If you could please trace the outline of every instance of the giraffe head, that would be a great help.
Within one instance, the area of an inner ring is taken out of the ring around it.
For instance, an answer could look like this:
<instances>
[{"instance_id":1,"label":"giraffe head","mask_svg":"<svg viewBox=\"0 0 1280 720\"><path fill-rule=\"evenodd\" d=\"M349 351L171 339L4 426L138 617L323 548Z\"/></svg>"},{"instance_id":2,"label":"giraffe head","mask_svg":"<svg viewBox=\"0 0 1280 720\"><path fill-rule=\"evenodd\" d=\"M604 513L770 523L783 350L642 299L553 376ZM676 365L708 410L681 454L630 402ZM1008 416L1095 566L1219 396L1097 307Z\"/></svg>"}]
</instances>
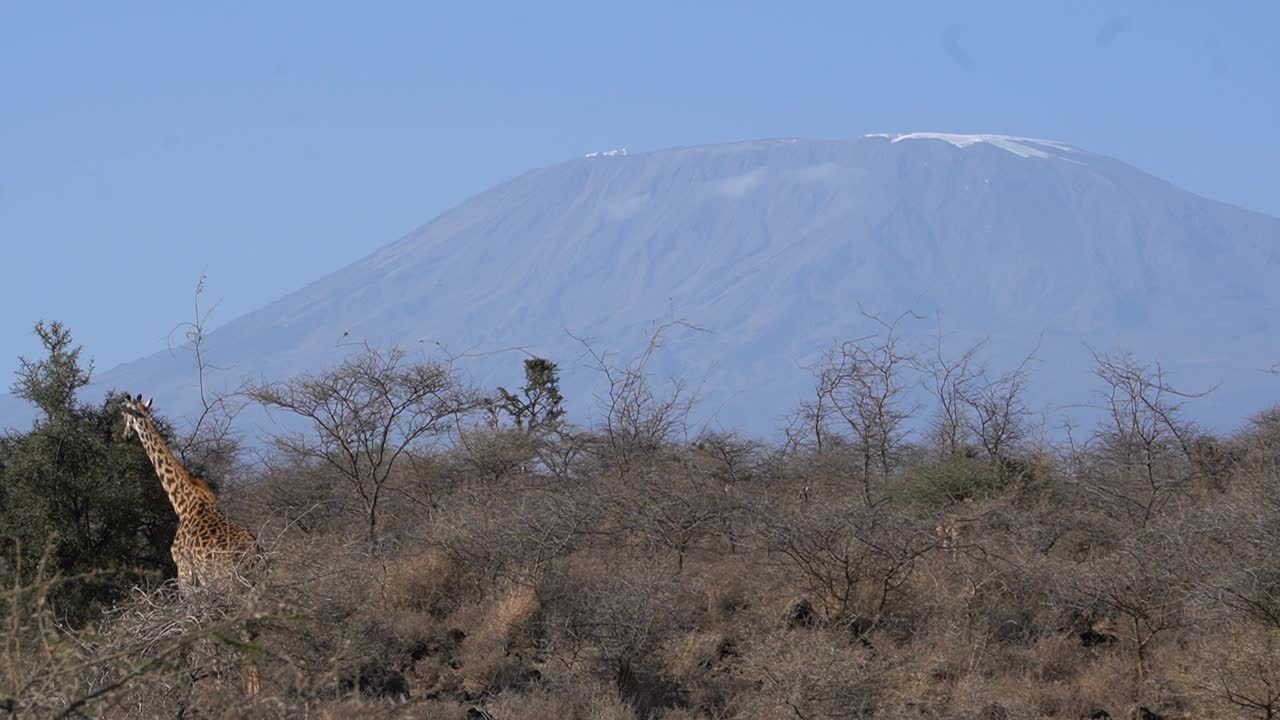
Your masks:
<instances>
[{"instance_id":1,"label":"giraffe head","mask_svg":"<svg viewBox=\"0 0 1280 720\"><path fill-rule=\"evenodd\" d=\"M122 413L125 423L124 435L126 439L133 433L142 438L146 420L150 420L150 413L153 399L149 399L144 402L141 393L136 398L126 397L122 405Z\"/></svg>"}]
</instances>

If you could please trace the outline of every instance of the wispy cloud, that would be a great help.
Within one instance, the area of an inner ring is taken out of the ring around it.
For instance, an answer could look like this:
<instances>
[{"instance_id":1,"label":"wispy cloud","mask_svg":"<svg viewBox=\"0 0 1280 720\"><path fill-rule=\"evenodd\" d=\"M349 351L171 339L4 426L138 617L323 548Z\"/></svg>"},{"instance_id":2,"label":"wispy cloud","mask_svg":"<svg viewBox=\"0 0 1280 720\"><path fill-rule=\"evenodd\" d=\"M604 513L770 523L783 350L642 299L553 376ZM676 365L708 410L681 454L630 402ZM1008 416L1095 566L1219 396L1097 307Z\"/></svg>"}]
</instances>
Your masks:
<instances>
[{"instance_id":1,"label":"wispy cloud","mask_svg":"<svg viewBox=\"0 0 1280 720\"><path fill-rule=\"evenodd\" d=\"M1133 29L1133 23L1131 18L1127 16L1115 16L1106 21L1100 29L1096 37L1095 43L1098 47L1103 48L1109 47L1119 35Z\"/></svg>"},{"instance_id":2,"label":"wispy cloud","mask_svg":"<svg viewBox=\"0 0 1280 720\"><path fill-rule=\"evenodd\" d=\"M716 183L715 189L721 195L729 197L739 197L748 193L760 185L763 181L766 174L764 168L758 168L749 172L721 180Z\"/></svg>"},{"instance_id":3,"label":"wispy cloud","mask_svg":"<svg viewBox=\"0 0 1280 720\"><path fill-rule=\"evenodd\" d=\"M958 65L967 70L972 70L976 63L972 57L959 43L960 25L951 25L944 33L942 39L942 46L945 53Z\"/></svg>"}]
</instances>

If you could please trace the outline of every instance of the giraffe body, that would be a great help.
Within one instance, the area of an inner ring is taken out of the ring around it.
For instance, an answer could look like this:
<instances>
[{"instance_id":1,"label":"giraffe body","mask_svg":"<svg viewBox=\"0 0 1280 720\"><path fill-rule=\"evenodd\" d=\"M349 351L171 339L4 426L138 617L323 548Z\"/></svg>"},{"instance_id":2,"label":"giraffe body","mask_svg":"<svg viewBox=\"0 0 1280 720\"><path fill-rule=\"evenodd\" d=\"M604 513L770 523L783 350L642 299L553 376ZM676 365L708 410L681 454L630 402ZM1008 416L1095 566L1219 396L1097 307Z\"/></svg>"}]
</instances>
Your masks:
<instances>
[{"instance_id":1,"label":"giraffe body","mask_svg":"<svg viewBox=\"0 0 1280 720\"><path fill-rule=\"evenodd\" d=\"M222 587L230 580L241 563L252 559L257 553L256 537L247 528L229 519L218 506L216 498L206 483L190 475L176 458L160 434L150 415L150 402L143 403L140 397L126 401L124 407L126 431L137 434L145 449L179 519L179 523L171 548L171 554L178 571L179 592L184 595L199 587Z\"/></svg>"},{"instance_id":2,"label":"giraffe body","mask_svg":"<svg viewBox=\"0 0 1280 720\"><path fill-rule=\"evenodd\" d=\"M181 519L170 551L177 567L180 592L186 592L195 587L215 588L224 587L234 576L241 564L253 557L257 550L256 538L248 529L233 522L215 506Z\"/></svg>"},{"instance_id":3,"label":"giraffe body","mask_svg":"<svg viewBox=\"0 0 1280 720\"><path fill-rule=\"evenodd\" d=\"M171 547L171 554L177 568L179 594L186 597L199 588L224 593L231 589L238 570L256 561L259 556L259 548L255 537L249 529L231 520L218 506L215 495L206 483L190 474L177 459L160 434L150 414L151 401L144 403L140 396L125 399L123 407L126 437L131 431L139 437L179 519L179 523ZM256 695L258 683L256 667L250 665L242 668L242 683L247 694Z\"/></svg>"}]
</instances>

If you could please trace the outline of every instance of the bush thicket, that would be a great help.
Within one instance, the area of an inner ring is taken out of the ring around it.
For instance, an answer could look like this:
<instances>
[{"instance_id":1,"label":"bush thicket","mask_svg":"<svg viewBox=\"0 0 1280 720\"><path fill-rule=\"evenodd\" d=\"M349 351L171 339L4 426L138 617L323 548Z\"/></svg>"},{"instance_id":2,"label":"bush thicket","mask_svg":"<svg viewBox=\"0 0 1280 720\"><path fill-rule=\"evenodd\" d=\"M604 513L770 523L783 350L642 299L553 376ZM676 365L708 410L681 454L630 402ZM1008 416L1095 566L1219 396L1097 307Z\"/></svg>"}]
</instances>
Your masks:
<instances>
[{"instance_id":1,"label":"bush thicket","mask_svg":"<svg viewBox=\"0 0 1280 720\"><path fill-rule=\"evenodd\" d=\"M1037 439L1022 398L1026 372L989 372L972 353L922 363L887 326L880 339L837 347L778 445L723 432L684 433L684 388L649 385L643 361L607 370L599 424L581 428L562 416L555 364L527 362L524 388L485 399L443 366L370 351L329 372L257 389L260 402L308 410L312 429L283 439L270 462L244 467L227 510L256 529L271 560L248 594L232 603L175 599L169 585L147 585L131 572L163 567L168 511L140 451L114 438L111 400L99 409L75 405L76 358L61 328L51 333L49 366L25 364L26 378L70 384L26 395L53 408L28 434L7 437L0 449L6 551L55 539L45 565L7 574L0 708L18 716L227 717L663 718L1272 718L1280 711L1280 427L1280 410L1264 413L1231 436L1213 437L1183 419L1193 397L1176 392L1159 369L1124 356L1098 356L1105 423L1059 444ZM240 695L234 673L245 652L255 656L263 688L254 698ZM920 372L940 408L910 406L901 391ZM906 435L903 422L935 413L928 434Z\"/></svg>"}]
</instances>

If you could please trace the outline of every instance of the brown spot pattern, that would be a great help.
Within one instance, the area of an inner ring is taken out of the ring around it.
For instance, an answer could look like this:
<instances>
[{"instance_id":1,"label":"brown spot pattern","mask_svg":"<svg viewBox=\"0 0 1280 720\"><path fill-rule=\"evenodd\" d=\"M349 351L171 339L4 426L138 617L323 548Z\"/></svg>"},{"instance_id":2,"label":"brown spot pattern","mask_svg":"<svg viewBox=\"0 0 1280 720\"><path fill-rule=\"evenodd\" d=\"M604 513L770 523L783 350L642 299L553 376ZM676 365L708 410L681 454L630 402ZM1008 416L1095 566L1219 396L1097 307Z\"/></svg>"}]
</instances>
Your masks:
<instances>
[{"instance_id":1,"label":"brown spot pattern","mask_svg":"<svg viewBox=\"0 0 1280 720\"><path fill-rule=\"evenodd\" d=\"M179 519L179 524L170 551L178 570L179 591L184 594L196 586L219 585L228 580L239 564L252 559L258 552L256 539L251 531L229 519L217 505L216 498L205 483L191 476L177 460L160 435L143 405L132 404L131 412L126 410L125 421L138 435Z\"/></svg>"}]
</instances>

